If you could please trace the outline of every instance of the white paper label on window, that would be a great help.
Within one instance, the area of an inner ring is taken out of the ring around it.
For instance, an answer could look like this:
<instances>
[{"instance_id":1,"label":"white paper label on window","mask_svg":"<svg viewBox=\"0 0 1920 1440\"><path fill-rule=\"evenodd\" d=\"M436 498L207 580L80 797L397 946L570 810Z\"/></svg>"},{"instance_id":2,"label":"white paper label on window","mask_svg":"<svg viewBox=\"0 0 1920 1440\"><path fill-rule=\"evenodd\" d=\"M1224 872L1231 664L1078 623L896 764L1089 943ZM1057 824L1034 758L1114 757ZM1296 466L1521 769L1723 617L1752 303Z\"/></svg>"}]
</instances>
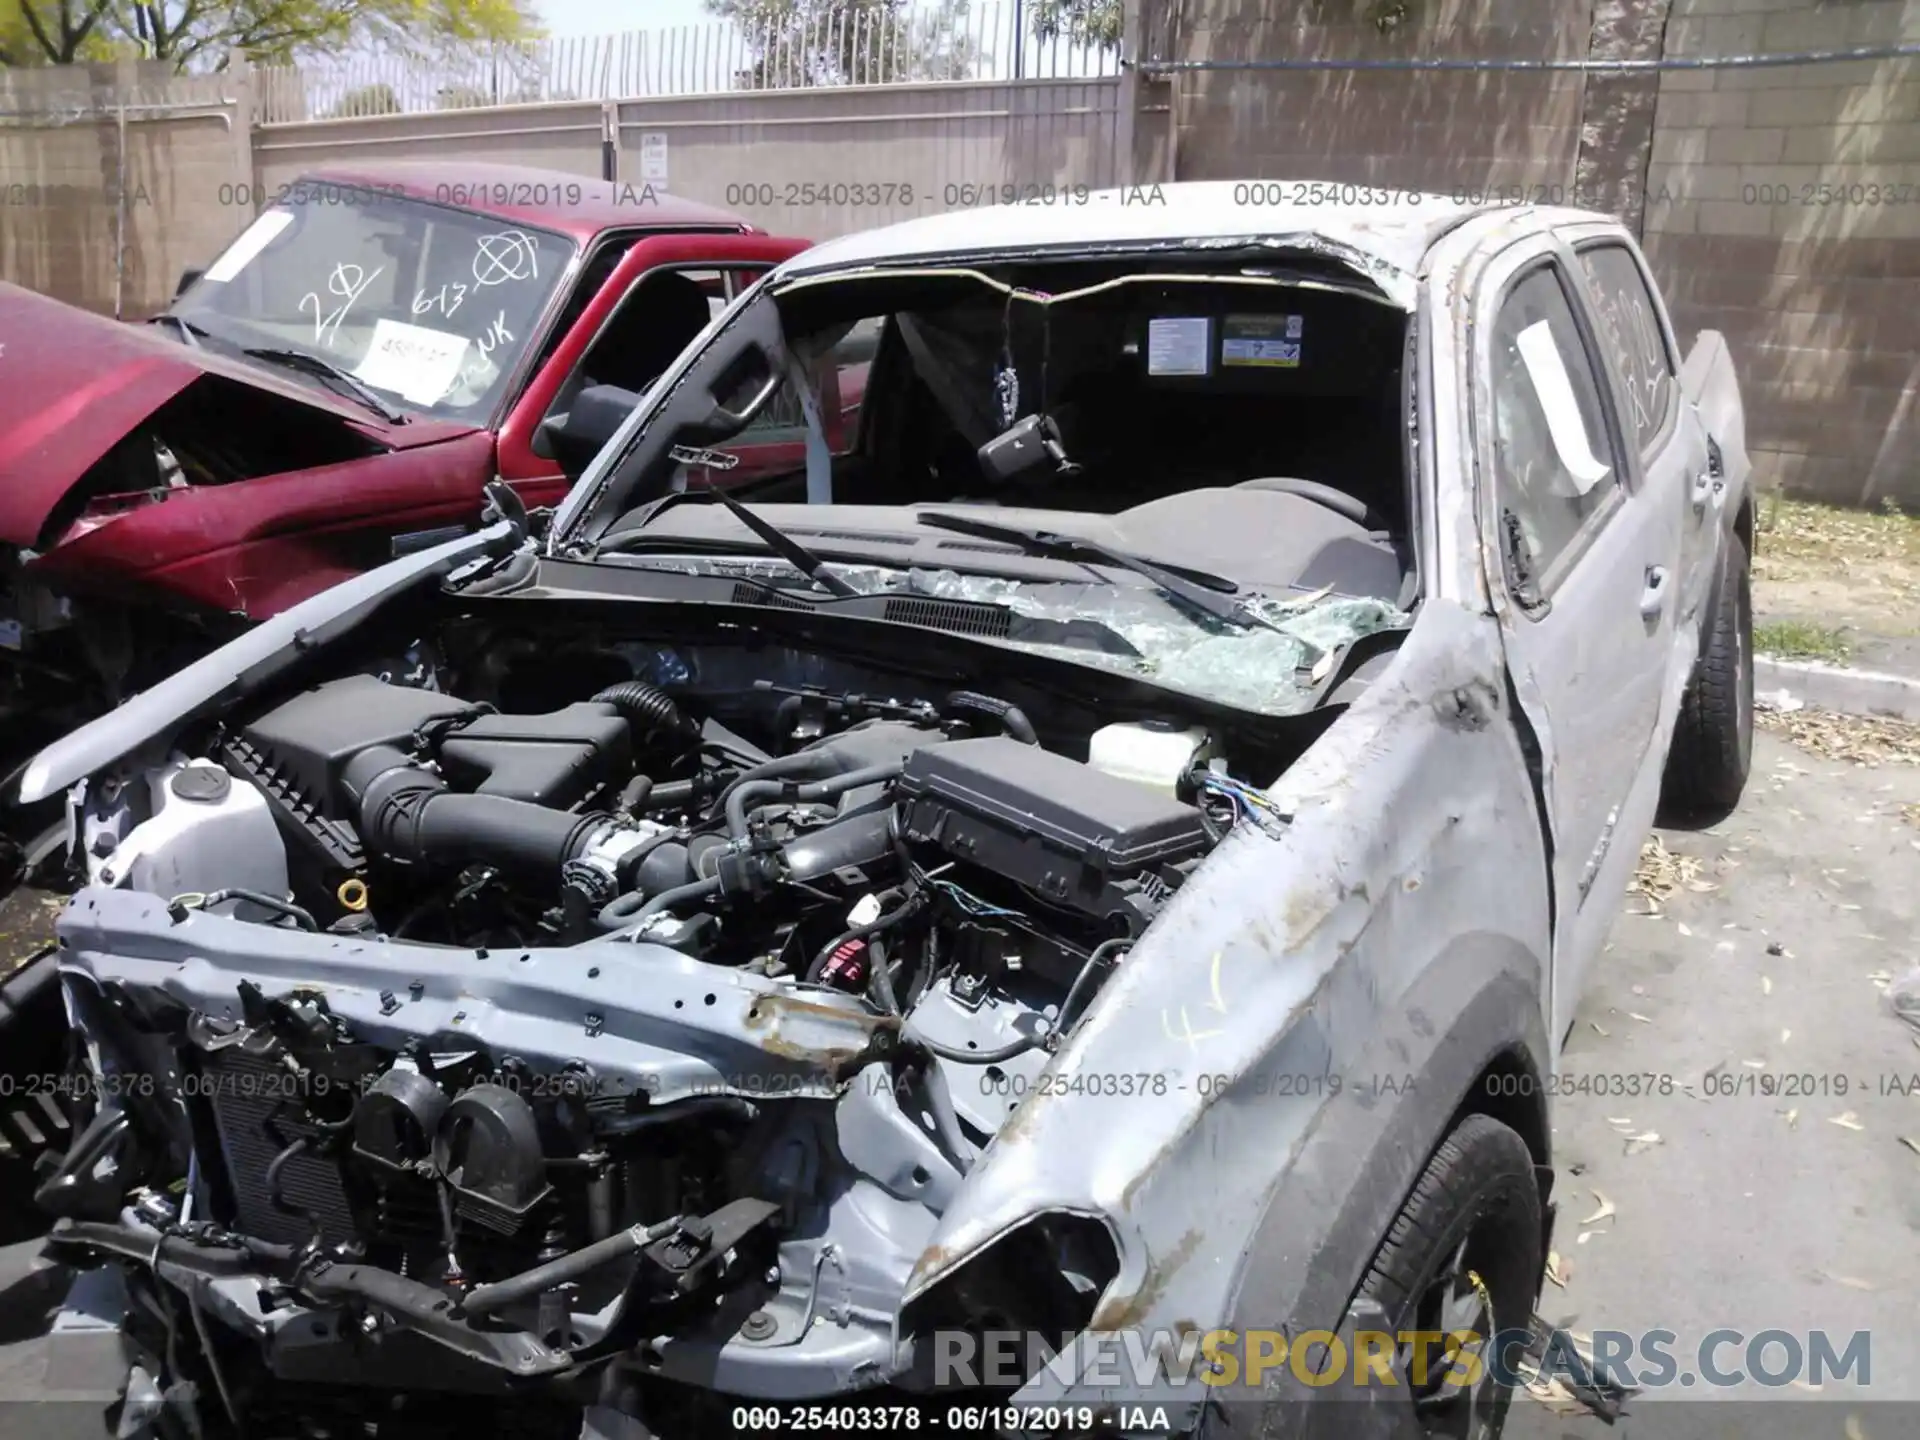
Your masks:
<instances>
[{"instance_id":1,"label":"white paper label on window","mask_svg":"<svg viewBox=\"0 0 1920 1440\"><path fill-rule=\"evenodd\" d=\"M269 210L258 217L207 269L202 278L213 283L224 283L231 280L277 236L290 225L294 217L290 210Z\"/></svg>"},{"instance_id":2,"label":"white paper label on window","mask_svg":"<svg viewBox=\"0 0 1920 1440\"><path fill-rule=\"evenodd\" d=\"M1609 474L1610 468L1593 454L1591 443L1562 355L1546 320L1527 327L1517 337L1516 344L1544 414L1558 458L1580 494L1584 495Z\"/></svg>"},{"instance_id":3,"label":"white paper label on window","mask_svg":"<svg viewBox=\"0 0 1920 1440\"><path fill-rule=\"evenodd\" d=\"M1148 374L1155 376L1205 376L1211 372L1210 337L1210 320L1206 317L1161 317L1148 320Z\"/></svg>"},{"instance_id":4,"label":"white paper label on window","mask_svg":"<svg viewBox=\"0 0 1920 1440\"><path fill-rule=\"evenodd\" d=\"M414 405L428 406L438 401L452 387L471 342L466 337L382 318L376 324L371 343L353 373L370 386L398 394Z\"/></svg>"}]
</instances>

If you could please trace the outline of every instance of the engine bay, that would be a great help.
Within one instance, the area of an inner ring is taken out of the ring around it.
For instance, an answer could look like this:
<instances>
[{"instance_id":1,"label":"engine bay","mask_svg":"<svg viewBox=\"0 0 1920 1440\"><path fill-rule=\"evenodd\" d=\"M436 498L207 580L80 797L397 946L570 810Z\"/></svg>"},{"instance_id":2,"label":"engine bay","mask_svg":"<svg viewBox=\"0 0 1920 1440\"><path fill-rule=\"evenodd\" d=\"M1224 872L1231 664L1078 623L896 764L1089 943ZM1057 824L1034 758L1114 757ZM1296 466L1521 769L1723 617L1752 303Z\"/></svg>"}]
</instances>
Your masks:
<instances>
[{"instance_id":1,"label":"engine bay","mask_svg":"<svg viewBox=\"0 0 1920 1440\"><path fill-rule=\"evenodd\" d=\"M853 1364L894 1385L913 1383L894 1341L901 1291L940 1214L1145 928L1231 829L1284 824L1248 774L1280 752L1238 753L1207 725L1151 715L1085 727L1097 704L1036 719L1006 699L767 647L640 648L565 660L572 689L555 689L551 648L490 640L454 661L426 644L343 677L276 694L180 738L160 763L80 787L75 829L91 882L62 923L67 995L105 1103L40 1193L75 1243L126 1256L166 1254L154 1277L220 1292L234 1370L289 1380L419 1385L414 1348L365 1344L388 1331L474 1373L437 1389L640 1365L648 1376L700 1382L728 1355L725 1387L746 1395L833 1393ZM1083 1326L1115 1259L1099 1222L1064 1215L1026 1236L1073 1285L1027 1297L1056 1332ZM944 1323L985 1321L953 1299ZM328 1314L325 1344L300 1326Z\"/></svg>"},{"instance_id":2,"label":"engine bay","mask_svg":"<svg viewBox=\"0 0 1920 1440\"><path fill-rule=\"evenodd\" d=\"M1109 725L1082 739L1087 761L1047 748L1019 706L972 690L882 695L760 678L731 686L722 710L648 679L621 679L560 708L529 712L512 676L493 677L484 700L442 689L428 668L329 679L220 727L193 756L179 751L138 786L107 783L90 793L79 822L90 882L189 896L198 908L265 919L262 896L292 898L273 913L304 928L445 945L570 944L601 936L661 943L704 961L820 982L809 961L855 908L911 902L920 929L997 919L1000 949L1066 984L1097 945L1136 934L1235 816L1236 780L1205 727L1160 720ZM918 973L922 947L896 943L891 967ZM741 656L701 654L706 669L740 669ZM653 668L688 667L678 652L661 652Z\"/></svg>"}]
</instances>

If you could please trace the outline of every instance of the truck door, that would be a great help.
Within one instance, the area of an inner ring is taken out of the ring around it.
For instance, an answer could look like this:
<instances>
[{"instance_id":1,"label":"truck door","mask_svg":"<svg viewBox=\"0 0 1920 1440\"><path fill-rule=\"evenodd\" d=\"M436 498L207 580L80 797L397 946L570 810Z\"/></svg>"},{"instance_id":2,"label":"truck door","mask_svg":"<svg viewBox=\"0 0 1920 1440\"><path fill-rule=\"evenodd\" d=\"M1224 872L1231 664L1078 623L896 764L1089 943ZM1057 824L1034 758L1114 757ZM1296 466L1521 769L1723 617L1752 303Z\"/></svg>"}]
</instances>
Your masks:
<instances>
[{"instance_id":1,"label":"truck door","mask_svg":"<svg viewBox=\"0 0 1920 1440\"><path fill-rule=\"evenodd\" d=\"M1705 426L1682 392L1678 354L1663 307L1632 241L1611 227L1583 227L1569 238L1579 262L1596 334L1617 387L1623 432L1636 467L1638 487L1666 517L1676 532L1675 623L1663 733L1670 733L1698 648L1706 601L1715 577L1725 486L1716 480Z\"/></svg>"},{"instance_id":2,"label":"truck door","mask_svg":"<svg viewBox=\"0 0 1920 1440\"><path fill-rule=\"evenodd\" d=\"M1584 979L1617 909L1657 802L1664 747L1663 718L1676 619L1680 535L1672 497L1649 489L1618 411L1617 395L1569 249L1543 234L1510 247L1490 264L1475 302L1476 430L1484 507L1494 521L1487 563L1490 582L1506 592L1499 607L1508 664L1519 700L1542 744L1554 853L1556 909L1551 1004L1556 1043L1570 1025Z\"/></svg>"},{"instance_id":3,"label":"truck door","mask_svg":"<svg viewBox=\"0 0 1920 1440\"><path fill-rule=\"evenodd\" d=\"M520 491L530 507L556 504L570 485L539 431L548 415L564 414L574 395L588 384L612 384L639 392L707 327L738 275L754 277L809 246L799 239L737 234L661 234L636 241L539 366L502 427L498 444L499 473Z\"/></svg>"}]
</instances>

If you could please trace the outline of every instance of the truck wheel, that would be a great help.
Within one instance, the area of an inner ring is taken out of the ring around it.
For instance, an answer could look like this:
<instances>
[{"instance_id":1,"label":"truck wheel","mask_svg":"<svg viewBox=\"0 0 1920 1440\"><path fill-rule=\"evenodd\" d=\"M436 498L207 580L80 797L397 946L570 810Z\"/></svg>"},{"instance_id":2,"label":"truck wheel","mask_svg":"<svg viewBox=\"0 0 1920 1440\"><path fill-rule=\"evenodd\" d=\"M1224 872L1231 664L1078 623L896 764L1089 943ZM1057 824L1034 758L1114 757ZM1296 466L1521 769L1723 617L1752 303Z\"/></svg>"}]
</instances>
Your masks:
<instances>
[{"instance_id":1,"label":"truck wheel","mask_svg":"<svg viewBox=\"0 0 1920 1440\"><path fill-rule=\"evenodd\" d=\"M1678 817L1719 817L1738 805L1751 764L1754 690L1750 561L1738 536L1728 535L1726 556L1703 632L1701 650L1682 702L1663 777L1663 805Z\"/></svg>"},{"instance_id":2,"label":"truck wheel","mask_svg":"<svg viewBox=\"0 0 1920 1440\"><path fill-rule=\"evenodd\" d=\"M1503 1425L1513 1390L1497 1383L1492 1362L1492 1339L1504 1332L1526 1332L1531 1323L1542 1273L1542 1204L1530 1150L1515 1130L1486 1116L1468 1115L1443 1139L1390 1228L1358 1293L1377 1303L1388 1318L1398 1346L1396 1367L1409 1383L1422 1435L1495 1440ZM1448 1343L1398 1344L1404 1332L1449 1333L1468 1330L1483 1338L1463 1348L1480 1356L1479 1366L1470 1366L1463 1355L1448 1359Z\"/></svg>"}]
</instances>

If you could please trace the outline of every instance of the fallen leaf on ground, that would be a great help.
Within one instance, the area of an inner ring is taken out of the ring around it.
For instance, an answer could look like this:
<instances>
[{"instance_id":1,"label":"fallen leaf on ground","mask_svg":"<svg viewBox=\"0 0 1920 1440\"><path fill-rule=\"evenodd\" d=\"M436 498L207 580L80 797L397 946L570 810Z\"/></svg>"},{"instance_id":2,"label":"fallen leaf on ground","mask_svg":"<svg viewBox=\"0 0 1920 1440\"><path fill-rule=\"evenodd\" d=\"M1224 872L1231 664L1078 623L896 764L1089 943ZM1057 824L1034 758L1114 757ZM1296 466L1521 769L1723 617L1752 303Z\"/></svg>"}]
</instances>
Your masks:
<instances>
[{"instance_id":1,"label":"fallen leaf on ground","mask_svg":"<svg viewBox=\"0 0 1920 1440\"><path fill-rule=\"evenodd\" d=\"M1791 1029L1783 1029L1780 1034L1780 1043L1785 1044L1790 1038L1792 1033Z\"/></svg>"},{"instance_id":2,"label":"fallen leaf on ground","mask_svg":"<svg viewBox=\"0 0 1920 1440\"><path fill-rule=\"evenodd\" d=\"M1639 895L1649 903L1649 914L1659 914L1659 904L1688 882L1700 878L1701 864L1696 857L1678 854L1668 849L1661 837L1655 835L1642 844L1637 868L1628 888L1629 895Z\"/></svg>"},{"instance_id":3,"label":"fallen leaf on ground","mask_svg":"<svg viewBox=\"0 0 1920 1440\"><path fill-rule=\"evenodd\" d=\"M1549 1251L1546 1270L1547 1278L1558 1287L1565 1288L1570 1278L1570 1270L1557 1251Z\"/></svg>"},{"instance_id":4,"label":"fallen leaf on ground","mask_svg":"<svg viewBox=\"0 0 1920 1440\"><path fill-rule=\"evenodd\" d=\"M1648 1131L1637 1135L1629 1137L1626 1153L1630 1155L1663 1143L1662 1137L1656 1132Z\"/></svg>"},{"instance_id":5,"label":"fallen leaf on ground","mask_svg":"<svg viewBox=\"0 0 1920 1440\"><path fill-rule=\"evenodd\" d=\"M1797 1128L1797 1122L1799 1113L1797 1108L1792 1108L1783 1112L1776 1111L1777 1114L1781 1114L1785 1119L1789 1128Z\"/></svg>"},{"instance_id":6,"label":"fallen leaf on ground","mask_svg":"<svg viewBox=\"0 0 1920 1440\"><path fill-rule=\"evenodd\" d=\"M1528 1372L1524 1368L1521 1372L1526 1395L1556 1414L1565 1417L1591 1414L1590 1409L1557 1377L1541 1377L1536 1372Z\"/></svg>"},{"instance_id":7,"label":"fallen leaf on ground","mask_svg":"<svg viewBox=\"0 0 1920 1440\"><path fill-rule=\"evenodd\" d=\"M1920 726L1890 718L1844 715L1807 707L1790 713L1756 707L1755 722L1759 726L1785 736L1795 744L1826 759L1852 762L1872 768L1884 763L1911 765L1920 764Z\"/></svg>"},{"instance_id":8,"label":"fallen leaf on ground","mask_svg":"<svg viewBox=\"0 0 1920 1440\"><path fill-rule=\"evenodd\" d=\"M1604 1193L1594 1189L1591 1193L1598 1204L1594 1212L1579 1223L1583 1226L1591 1226L1616 1214L1616 1207Z\"/></svg>"},{"instance_id":9,"label":"fallen leaf on ground","mask_svg":"<svg viewBox=\"0 0 1920 1440\"><path fill-rule=\"evenodd\" d=\"M1747 1059L1742 1062L1743 1066L1754 1069L1763 1069L1767 1068L1767 1061L1763 1059Z\"/></svg>"},{"instance_id":10,"label":"fallen leaf on ground","mask_svg":"<svg viewBox=\"0 0 1920 1440\"><path fill-rule=\"evenodd\" d=\"M1772 991L1772 983L1769 977L1761 976L1761 987L1764 995L1770 995Z\"/></svg>"},{"instance_id":11,"label":"fallen leaf on ground","mask_svg":"<svg viewBox=\"0 0 1920 1440\"><path fill-rule=\"evenodd\" d=\"M1849 1414L1846 1419L1844 1426L1844 1432L1847 1440L1870 1440L1857 1415Z\"/></svg>"},{"instance_id":12,"label":"fallen leaf on ground","mask_svg":"<svg viewBox=\"0 0 1920 1440\"><path fill-rule=\"evenodd\" d=\"M1847 1111L1838 1116L1830 1117L1828 1123L1856 1132L1864 1131L1864 1127L1860 1122L1855 1112Z\"/></svg>"},{"instance_id":13,"label":"fallen leaf on ground","mask_svg":"<svg viewBox=\"0 0 1920 1440\"><path fill-rule=\"evenodd\" d=\"M1920 1157L1920 1140L1910 1136L1901 1136L1900 1143Z\"/></svg>"},{"instance_id":14,"label":"fallen leaf on ground","mask_svg":"<svg viewBox=\"0 0 1920 1440\"><path fill-rule=\"evenodd\" d=\"M1641 1023L1649 1024L1653 1023L1650 1017L1636 1012L1627 1012L1630 1018Z\"/></svg>"},{"instance_id":15,"label":"fallen leaf on ground","mask_svg":"<svg viewBox=\"0 0 1920 1440\"><path fill-rule=\"evenodd\" d=\"M1596 1022L1589 1021L1591 1028L1598 1034L1604 1037L1610 1036L1610 1032L1603 1028Z\"/></svg>"},{"instance_id":16,"label":"fallen leaf on ground","mask_svg":"<svg viewBox=\"0 0 1920 1440\"><path fill-rule=\"evenodd\" d=\"M1859 1278L1822 1270L1815 1273L1820 1278L1828 1280L1848 1288L1866 1292L1876 1292L1879 1288L1871 1282Z\"/></svg>"}]
</instances>

